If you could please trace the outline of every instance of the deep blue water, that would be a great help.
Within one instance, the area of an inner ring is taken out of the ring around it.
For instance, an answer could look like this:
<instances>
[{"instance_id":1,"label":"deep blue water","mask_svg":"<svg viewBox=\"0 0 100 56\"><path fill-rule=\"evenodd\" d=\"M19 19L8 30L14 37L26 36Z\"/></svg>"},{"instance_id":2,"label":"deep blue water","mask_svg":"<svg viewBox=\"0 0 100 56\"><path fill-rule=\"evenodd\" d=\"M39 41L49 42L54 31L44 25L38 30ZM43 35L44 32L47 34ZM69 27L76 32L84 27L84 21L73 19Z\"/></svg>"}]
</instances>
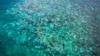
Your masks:
<instances>
[{"instance_id":1,"label":"deep blue water","mask_svg":"<svg viewBox=\"0 0 100 56\"><path fill-rule=\"evenodd\" d=\"M9 8L10 8L15 4L22 1L23 0L0 0L0 12L1 10L5 10Z\"/></svg>"}]
</instances>

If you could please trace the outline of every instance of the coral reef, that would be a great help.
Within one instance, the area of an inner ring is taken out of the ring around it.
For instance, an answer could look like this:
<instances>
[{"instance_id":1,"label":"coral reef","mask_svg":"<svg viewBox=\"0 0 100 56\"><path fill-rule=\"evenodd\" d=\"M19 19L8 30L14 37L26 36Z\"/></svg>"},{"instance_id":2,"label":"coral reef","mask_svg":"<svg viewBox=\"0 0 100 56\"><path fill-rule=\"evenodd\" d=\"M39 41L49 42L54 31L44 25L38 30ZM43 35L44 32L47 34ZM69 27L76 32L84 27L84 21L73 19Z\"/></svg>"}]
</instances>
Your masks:
<instances>
[{"instance_id":1,"label":"coral reef","mask_svg":"<svg viewBox=\"0 0 100 56\"><path fill-rule=\"evenodd\" d=\"M70 0L48 0L50 1L44 0L24 0L26 1L17 3L11 8L7 10L6 11L0 18L1 22L0 23L0 30L2 41L1 39L0 41L0 45L2 44L1 48L0 46L0 51L2 47L3 48L5 49L5 56L99 56L100 54L99 55L100 48L95 45L100 46L99 40L100 40L99 36L100 34L98 30L100 30L100 22L99 24L100 18L100 5L98 5L100 1L96 2L95 0L95 2L87 0L82 1L78 0L74 1ZM6 43L6 46L4 46L4 43ZM97 42L98 40L98 44L96 44ZM96 49L98 48L98 52ZM2 40L6 39L5 41ZM4 35L6 36L3 36ZM99 39L96 39L97 38Z\"/></svg>"}]
</instances>

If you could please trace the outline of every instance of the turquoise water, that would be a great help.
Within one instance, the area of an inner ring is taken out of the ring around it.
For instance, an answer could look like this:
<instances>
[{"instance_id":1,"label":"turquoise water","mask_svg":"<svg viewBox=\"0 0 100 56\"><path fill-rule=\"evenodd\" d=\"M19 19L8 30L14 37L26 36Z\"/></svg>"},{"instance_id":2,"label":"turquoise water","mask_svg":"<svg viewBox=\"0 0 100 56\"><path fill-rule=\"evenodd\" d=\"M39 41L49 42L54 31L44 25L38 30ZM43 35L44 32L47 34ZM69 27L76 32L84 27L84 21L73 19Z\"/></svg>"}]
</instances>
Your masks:
<instances>
[{"instance_id":1,"label":"turquoise water","mask_svg":"<svg viewBox=\"0 0 100 56\"><path fill-rule=\"evenodd\" d=\"M10 0L4 1L6 0L0 0L0 56L100 56L100 17L100 1L98 0L74 0L76 1L70 0Z\"/></svg>"}]
</instances>

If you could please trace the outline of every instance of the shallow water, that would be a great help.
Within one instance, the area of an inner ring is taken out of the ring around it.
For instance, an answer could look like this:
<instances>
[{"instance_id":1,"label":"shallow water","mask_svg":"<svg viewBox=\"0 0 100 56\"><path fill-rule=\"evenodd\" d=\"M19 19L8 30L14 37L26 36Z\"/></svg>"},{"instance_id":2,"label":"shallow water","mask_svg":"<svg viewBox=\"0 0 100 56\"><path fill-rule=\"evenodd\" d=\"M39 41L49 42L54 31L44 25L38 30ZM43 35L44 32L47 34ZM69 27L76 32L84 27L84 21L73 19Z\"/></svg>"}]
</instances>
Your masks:
<instances>
[{"instance_id":1,"label":"shallow water","mask_svg":"<svg viewBox=\"0 0 100 56\"><path fill-rule=\"evenodd\" d=\"M100 56L100 34L100 12L100 0L74 0L76 1L70 0L31 0L10 0L6 1L4 0L0 0L0 56Z\"/></svg>"}]
</instances>

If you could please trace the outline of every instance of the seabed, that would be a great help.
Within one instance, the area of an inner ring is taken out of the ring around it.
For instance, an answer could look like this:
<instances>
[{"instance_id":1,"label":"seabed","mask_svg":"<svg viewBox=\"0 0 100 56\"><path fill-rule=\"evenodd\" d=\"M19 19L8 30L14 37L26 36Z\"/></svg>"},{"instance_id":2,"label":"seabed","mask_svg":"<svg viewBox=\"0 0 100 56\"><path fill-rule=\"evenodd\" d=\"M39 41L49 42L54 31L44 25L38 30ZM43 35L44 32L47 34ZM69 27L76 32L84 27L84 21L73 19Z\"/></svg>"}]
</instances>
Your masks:
<instances>
[{"instance_id":1,"label":"seabed","mask_svg":"<svg viewBox=\"0 0 100 56\"><path fill-rule=\"evenodd\" d=\"M16 1L10 0L11 2L4 1L0 1L3 4L0 4L0 56L100 56L100 0L32 0Z\"/></svg>"}]
</instances>

